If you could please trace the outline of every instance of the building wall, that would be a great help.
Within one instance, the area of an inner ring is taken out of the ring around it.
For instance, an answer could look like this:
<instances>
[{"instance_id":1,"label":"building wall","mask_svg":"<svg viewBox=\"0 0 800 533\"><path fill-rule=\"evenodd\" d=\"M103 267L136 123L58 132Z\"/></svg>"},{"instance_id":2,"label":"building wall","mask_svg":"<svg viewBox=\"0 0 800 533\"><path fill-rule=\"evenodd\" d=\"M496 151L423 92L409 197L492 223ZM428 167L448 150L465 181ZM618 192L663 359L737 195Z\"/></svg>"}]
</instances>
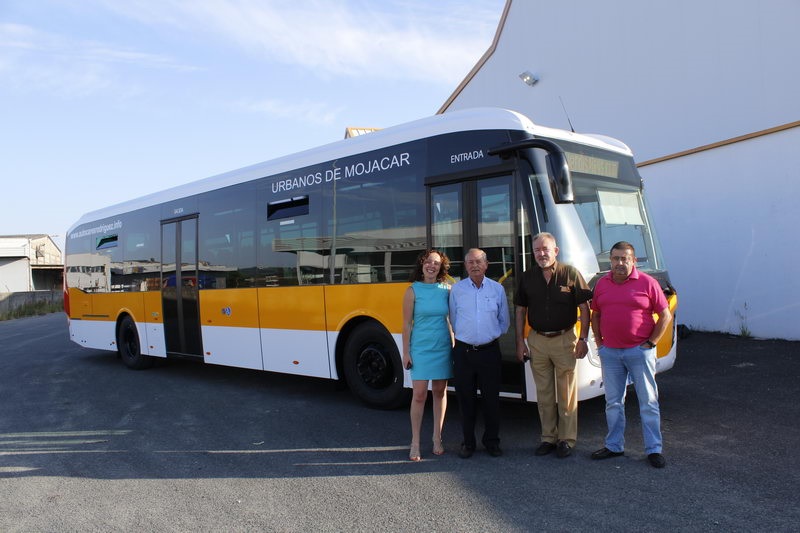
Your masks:
<instances>
[{"instance_id":1,"label":"building wall","mask_svg":"<svg viewBox=\"0 0 800 533\"><path fill-rule=\"evenodd\" d=\"M551 3L542 0L510 0L494 46L439 111L489 105L516 109L542 125L570 129L567 115L576 131L614 136L629 145L640 163L800 120L800 100L795 94L800 82L800 68L795 67L800 35L794 27L800 18L800 2L795 0L642 2L638 0L565 0ZM795 129L647 166L641 169L670 272L680 296L679 321L697 329L742 333L742 322L753 336L800 339L800 332L788 312L796 308L799 294L796 278L797 250L786 242L799 217L785 202L800 195L798 171L790 165L799 134ZM522 82L518 75L527 69L541 79L533 88ZM764 291L765 273L779 290Z\"/></svg>"},{"instance_id":2,"label":"building wall","mask_svg":"<svg viewBox=\"0 0 800 533\"><path fill-rule=\"evenodd\" d=\"M29 235L14 235L0 236L0 292L6 291L10 292L40 290L51 290L61 285L63 264L61 251L49 235L43 234L31 234Z\"/></svg>"},{"instance_id":3,"label":"building wall","mask_svg":"<svg viewBox=\"0 0 800 533\"><path fill-rule=\"evenodd\" d=\"M0 258L0 292L9 292L28 291L32 290L31 272L27 256L22 258Z\"/></svg>"},{"instance_id":4,"label":"building wall","mask_svg":"<svg viewBox=\"0 0 800 533\"><path fill-rule=\"evenodd\" d=\"M43 236L36 238L31 238L29 248L29 252L32 265L57 265L62 264L62 255L61 251L49 236Z\"/></svg>"},{"instance_id":5,"label":"building wall","mask_svg":"<svg viewBox=\"0 0 800 533\"><path fill-rule=\"evenodd\" d=\"M680 296L679 322L700 330L722 331L768 338L800 339L800 330L795 323L800 306L800 283L797 279L797 269L800 264L800 246L794 232L800 220L796 205L798 190L797 165L792 155L800 144L800 127L641 168L669 271Z\"/></svg>"}]
</instances>

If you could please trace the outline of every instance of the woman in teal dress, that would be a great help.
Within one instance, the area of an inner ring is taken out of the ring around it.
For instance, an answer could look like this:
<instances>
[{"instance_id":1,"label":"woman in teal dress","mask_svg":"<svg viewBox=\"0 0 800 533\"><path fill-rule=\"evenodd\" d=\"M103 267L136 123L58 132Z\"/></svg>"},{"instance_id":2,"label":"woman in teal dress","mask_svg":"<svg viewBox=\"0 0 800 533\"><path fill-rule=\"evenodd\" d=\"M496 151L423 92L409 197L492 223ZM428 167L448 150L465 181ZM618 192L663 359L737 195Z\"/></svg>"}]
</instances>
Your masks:
<instances>
[{"instance_id":1,"label":"woman in teal dress","mask_svg":"<svg viewBox=\"0 0 800 533\"><path fill-rule=\"evenodd\" d=\"M403 366L410 370L413 388L413 393L410 411L412 438L409 459L413 461L421 461L420 436L423 414L427 398L429 381L433 400L433 453L438 456L444 453L441 437L447 402L447 380L453 377L453 367L451 355L452 341L452 332L449 321L449 285L445 282L449 268L449 260L445 254L436 250L430 250L420 255L411 278L412 284L405 292L403 303Z\"/></svg>"}]
</instances>

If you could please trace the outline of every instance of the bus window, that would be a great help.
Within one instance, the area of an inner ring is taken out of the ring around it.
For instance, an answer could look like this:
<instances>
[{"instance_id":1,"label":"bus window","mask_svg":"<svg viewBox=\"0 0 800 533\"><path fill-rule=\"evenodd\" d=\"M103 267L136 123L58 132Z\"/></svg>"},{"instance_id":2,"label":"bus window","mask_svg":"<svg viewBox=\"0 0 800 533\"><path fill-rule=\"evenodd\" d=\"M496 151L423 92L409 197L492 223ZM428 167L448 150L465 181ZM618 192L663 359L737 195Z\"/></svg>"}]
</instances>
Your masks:
<instances>
[{"instance_id":1,"label":"bus window","mask_svg":"<svg viewBox=\"0 0 800 533\"><path fill-rule=\"evenodd\" d=\"M100 253L96 251L97 239L93 234L93 230L99 224L91 224L84 227L77 228L70 237L65 260L65 279L68 287L72 287L88 293L101 292L108 292L110 288L110 256L106 253Z\"/></svg>"},{"instance_id":2,"label":"bus window","mask_svg":"<svg viewBox=\"0 0 800 533\"><path fill-rule=\"evenodd\" d=\"M511 204L511 181L509 176L484 180L478 182L478 247L485 251L490 264L487 276L502 283L507 282L510 287L512 278L514 261L513 238L513 222Z\"/></svg>"},{"instance_id":3,"label":"bus window","mask_svg":"<svg viewBox=\"0 0 800 533\"><path fill-rule=\"evenodd\" d=\"M383 172L374 177L353 178L338 186L334 195L337 220L335 224L336 267L334 283L363 283L408 281L418 253L425 248L425 215L424 198L415 192L421 187L419 177L414 174L394 175L390 172Z\"/></svg>"},{"instance_id":4,"label":"bus window","mask_svg":"<svg viewBox=\"0 0 800 533\"><path fill-rule=\"evenodd\" d=\"M324 206L319 186L306 191L304 195L276 196L271 189L272 179L259 181L256 217L258 229L258 238L256 286L288 286L322 284L326 282L329 269L329 240L321 236L320 227Z\"/></svg>"},{"instance_id":5,"label":"bus window","mask_svg":"<svg viewBox=\"0 0 800 533\"><path fill-rule=\"evenodd\" d=\"M149 208L126 215L125 219L126 223L123 227L124 231L122 236L123 256L123 275L125 279L124 285L131 291L147 291L160 290L160 241L159 210L155 208Z\"/></svg>"},{"instance_id":6,"label":"bus window","mask_svg":"<svg viewBox=\"0 0 800 533\"><path fill-rule=\"evenodd\" d=\"M253 227L255 223L255 197L253 184L247 184L227 188L222 191L201 195L199 199L200 216L199 221L199 265L203 282L200 287L204 289L215 289L250 287L255 286L255 249L253 235Z\"/></svg>"},{"instance_id":7,"label":"bus window","mask_svg":"<svg viewBox=\"0 0 800 533\"><path fill-rule=\"evenodd\" d=\"M275 201L267 204L267 219L270 220L284 219L296 216L305 215L309 214L309 197L307 195Z\"/></svg>"},{"instance_id":8,"label":"bus window","mask_svg":"<svg viewBox=\"0 0 800 533\"><path fill-rule=\"evenodd\" d=\"M575 208L595 252L600 271L610 270L609 249L617 241L629 241L637 251L637 267L643 270L654 270L658 268L658 253L654 248L652 236L647 225L643 199L638 188L621 184L600 183L596 180L585 180L578 177L574 179L576 195Z\"/></svg>"},{"instance_id":9,"label":"bus window","mask_svg":"<svg viewBox=\"0 0 800 533\"><path fill-rule=\"evenodd\" d=\"M432 188L431 195L432 247L444 252L450 258L450 275L457 280L464 276L463 259L463 237L461 187L458 183Z\"/></svg>"}]
</instances>

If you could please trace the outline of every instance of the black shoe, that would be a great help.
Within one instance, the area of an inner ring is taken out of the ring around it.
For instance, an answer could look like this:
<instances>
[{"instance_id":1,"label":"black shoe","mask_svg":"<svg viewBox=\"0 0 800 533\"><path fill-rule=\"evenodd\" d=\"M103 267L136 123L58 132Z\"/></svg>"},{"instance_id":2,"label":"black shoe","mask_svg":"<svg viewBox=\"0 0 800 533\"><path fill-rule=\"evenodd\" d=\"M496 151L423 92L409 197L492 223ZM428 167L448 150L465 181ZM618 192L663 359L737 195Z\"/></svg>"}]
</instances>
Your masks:
<instances>
[{"instance_id":1,"label":"black shoe","mask_svg":"<svg viewBox=\"0 0 800 533\"><path fill-rule=\"evenodd\" d=\"M571 446L565 441L559 441L557 445L557 458L564 458L570 456L572 452Z\"/></svg>"},{"instance_id":2,"label":"black shoe","mask_svg":"<svg viewBox=\"0 0 800 533\"><path fill-rule=\"evenodd\" d=\"M462 444L459 452L458 455L460 458L465 459L470 458L473 454L475 449L474 446L469 446L465 444Z\"/></svg>"},{"instance_id":3,"label":"black shoe","mask_svg":"<svg viewBox=\"0 0 800 533\"><path fill-rule=\"evenodd\" d=\"M652 453L648 455L648 460L651 466L655 468L664 468L666 465L666 461L663 455L659 453Z\"/></svg>"},{"instance_id":4,"label":"black shoe","mask_svg":"<svg viewBox=\"0 0 800 533\"><path fill-rule=\"evenodd\" d=\"M542 456L547 455L552 452L556 449L556 444L549 442L542 442L533 453L537 456Z\"/></svg>"},{"instance_id":5,"label":"black shoe","mask_svg":"<svg viewBox=\"0 0 800 533\"><path fill-rule=\"evenodd\" d=\"M591 455L591 459L596 460L606 459L620 456L624 455L624 451L619 452L615 452L608 449L605 447L596 451Z\"/></svg>"},{"instance_id":6,"label":"black shoe","mask_svg":"<svg viewBox=\"0 0 800 533\"><path fill-rule=\"evenodd\" d=\"M503 455L503 452L499 445L495 444L487 446L487 451L490 456L495 457L499 457Z\"/></svg>"}]
</instances>

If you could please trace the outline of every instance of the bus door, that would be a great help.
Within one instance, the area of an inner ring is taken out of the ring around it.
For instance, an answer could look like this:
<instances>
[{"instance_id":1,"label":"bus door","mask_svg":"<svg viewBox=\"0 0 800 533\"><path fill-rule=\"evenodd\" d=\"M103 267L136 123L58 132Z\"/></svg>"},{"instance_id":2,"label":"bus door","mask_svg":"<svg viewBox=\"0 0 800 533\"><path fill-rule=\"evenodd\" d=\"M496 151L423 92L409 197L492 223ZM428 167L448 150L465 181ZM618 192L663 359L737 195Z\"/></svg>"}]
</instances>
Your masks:
<instances>
[{"instance_id":1,"label":"bus door","mask_svg":"<svg viewBox=\"0 0 800 533\"><path fill-rule=\"evenodd\" d=\"M197 228L198 218L196 216L162 222L162 261L161 268L162 290L162 306L164 322L166 349L169 354L189 355L203 357L199 310L199 291L202 281L198 271L197 246L198 235Z\"/></svg>"},{"instance_id":2,"label":"bus door","mask_svg":"<svg viewBox=\"0 0 800 533\"><path fill-rule=\"evenodd\" d=\"M464 268L464 257L470 248L480 248L486 252L489 265L486 276L500 283L504 287L508 301L510 328L499 340L503 357L503 381L501 391L504 396L522 397L524 382L523 366L517 362L514 328L514 314L513 299L515 267L515 219L513 179L510 174L490 178L435 186L430 189L431 246L446 253L451 263L450 273L457 281L468 276Z\"/></svg>"}]
</instances>

